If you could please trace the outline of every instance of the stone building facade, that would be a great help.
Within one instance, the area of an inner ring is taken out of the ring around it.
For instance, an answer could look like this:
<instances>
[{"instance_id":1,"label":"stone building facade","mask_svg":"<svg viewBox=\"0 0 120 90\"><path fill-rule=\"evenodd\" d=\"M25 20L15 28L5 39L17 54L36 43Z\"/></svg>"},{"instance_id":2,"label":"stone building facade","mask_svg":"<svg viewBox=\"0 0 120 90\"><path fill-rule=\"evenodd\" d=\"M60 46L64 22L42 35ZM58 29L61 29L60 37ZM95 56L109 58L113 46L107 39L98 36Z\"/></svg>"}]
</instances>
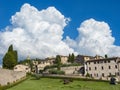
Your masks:
<instances>
[{"instance_id":1,"label":"stone building facade","mask_svg":"<svg viewBox=\"0 0 120 90\"><path fill-rule=\"evenodd\" d=\"M85 74L89 73L91 77L97 78L108 77L114 75L115 76L119 76L120 74L120 58L116 57L112 58L108 58L100 59L95 59L86 61L84 68L85 66Z\"/></svg>"},{"instance_id":2,"label":"stone building facade","mask_svg":"<svg viewBox=\"0 0 120 90\"><path fill-rule=\"evenodd\" d=\"M15 66L13 70L16 71L23 71L27 73L27 72L31 72L31 71L30 67L26 65L19 64Z\"/></svg>"}]
</instances>

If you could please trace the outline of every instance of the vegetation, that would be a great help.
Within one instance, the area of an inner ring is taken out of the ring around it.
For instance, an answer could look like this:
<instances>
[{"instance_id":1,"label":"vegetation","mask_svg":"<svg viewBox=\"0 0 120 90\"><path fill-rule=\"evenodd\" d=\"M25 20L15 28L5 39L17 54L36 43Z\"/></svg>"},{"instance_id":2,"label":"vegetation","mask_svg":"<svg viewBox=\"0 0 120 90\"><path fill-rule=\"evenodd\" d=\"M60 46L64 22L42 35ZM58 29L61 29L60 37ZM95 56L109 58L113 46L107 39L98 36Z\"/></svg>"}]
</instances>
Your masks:
<instances>
[{"instance_id":1,"label":"vegetation","mask_svg":"<svg viewBox=\"0 0 120 90\"><path fill-rule=\"evenodd\" d=\"M60 70L51 69L50 71L49 69L49 73L52 74L57 74L61 75L65 74L65 72Z\"/></svg>"},{"instance_id":2,"label":"vegetation","mask_svg":"<svg viewBox=\"0 0 120 90\"><path fill-rule=\"evenodd\" d=\"M73 63L69 64L62 64L61 67L65 67L74 66L80 66L82 64L76 63Z\"/></svg>"},{"instance_id":3,"label":"vegetation","mask_svg":"<svg viewBox=\"0 0 120 90\"><path fill-rule=\"evenodd\" d=\"M109 55L105 54L105 58L108 58L108 56Z\"/></svg>"},{"instance_id":4,"label":"vegetation","mask_svg":"<svg viewBox=\"0 0 120 90\"><path fill-rule=\"evenodd\" d=\"M57 64L57 69L60 70L61 64L61 57L58 55L57 54L55 61L56 66Z\"/></svg>"},{"instance_id":5,"label":"vegetation","mask_svg":"<svg viewBox=\"0 0 120 90\"><path fill-rule=\"evenodd\" d=\"M109 82L102 82L92 81L88 81L74 80L74 81L67 84L64 84L63 79L56 79L46 78L42 78L39 80L34 80L34 78L29 78L31 79L28 79L25 81L19 84L18 85L8 89L6 90L118 90L120 89L120 85L110 85Z\"/></svg>"},{"instance_id":6,"label":"vegetation","mask_svg":"<svg viewBox=\"0 0 120 90\"><path fill-rule=\"evenodd\" d=\"M17 65L18 59L17 51L13 50L13 45L10 45L6 54L4 55L3 60L3 68L9 69L13 69L14 66Z\"/></svg>"},{"instance_id":7,"label":"vegetation","mask_svg":"<svg viewBox=\"0 0 120 90\"><path fill-rule=\"evenodd\" d=\"M88 73L87 72L86 77L90 77L90 74Z\"/></svg>"},{"instance_id":8,"label":"vegetation","mask_svg":"<svg viewBox=\"0 0 120 90\"><path fill-rule=\"evenodd\" d=\"M47 65L44 69L44 71L48 69L57 68L57 65L55 63L54 65L48 66Z\"/></svg>"},{"instance_id":9,"label":"vegetation","mask_svg":"<svg viewBox=\"0 0 120 90\"><path fill-rule=\"evenodd\" d=\"M68 61L69 62L74 63L74 61L75 57L73 53L71 54L69 54Z\"/></svg>"}]
</instances>

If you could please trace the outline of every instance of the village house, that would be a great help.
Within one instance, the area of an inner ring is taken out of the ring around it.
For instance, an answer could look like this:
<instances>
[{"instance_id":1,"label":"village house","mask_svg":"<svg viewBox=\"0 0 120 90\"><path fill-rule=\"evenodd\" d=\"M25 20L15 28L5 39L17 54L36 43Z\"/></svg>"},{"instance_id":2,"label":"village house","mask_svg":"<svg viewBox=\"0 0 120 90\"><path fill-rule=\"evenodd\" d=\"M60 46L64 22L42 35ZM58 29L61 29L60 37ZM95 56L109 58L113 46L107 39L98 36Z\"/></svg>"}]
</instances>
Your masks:
<instances>
[{"instance_id":1,"label":"village house","mask_svg":"<svg viewBox=\"0 0 120 90\"><path fill-rule=\"evenodd\" d=\"M54 64L55 62L55 58L53 57L49 57L43 60L41 60L33 61L34 66L36 66L39 72L39 70L45 70L43 69L47 66L50 66ZM67 64L68 62L68 56L60 56L61 58L61 63L63 64Z\"/></svg>"},{"instance_id":2,"label":"village house","mask_svg":"<svg viewBox=\"0 0 120 90\"><path fill-rule=\"evenodd\" d=\"M86 61L84 66L85 68L85 74L88 74L86 73L90 74L91 77L98 78L99 79L103 77L103 78L107 78L107 77L115 75L113 76L119 76L120 74L120 58L116 57L112 57L114 58L106 58L96 59L98 58L94 59L93 59Z\"/></svg>"},{"instance_id":3,"label":"village house","mask_svg":"<svg viewBox=\"0 0 120 90\"><path fill-rule=\"evenodd\" d=\"M13 70L16 71L23 71L27 73L27 72L31 72L30 67L27 65L25 65L19 64L15 66Z\"/></svg>"},{"instance_id":4,"label":"village house","mask_svg":"<svg viewBox=\"0 0 120 90\"><path fill-rule=\"evenodd\" d=\"M53 58L47 58L44 60L40 60L38 64L37 65L38 70L42 70L47 66L53 65L55 60L55 58L51 57Z\"/></svg>"},{"instance_id":5,"label":"village house","mask_svg":"<svg viewBox=\"0 0 120 90\"><path fill-rule=\"evenodd\" d=\"M68 64L68 56L60 56L61 58L61 63L64 64Z\"/></svg>"},{"instance_id":6,"label":"village house","mask_svg":"<svg viewBox=\"0 0 120 90\"><path fill-rule=\"evenodd\" d=\"M78 63L79 63L83 65L86 61L88 61L92 59L92 60L95 59L103 59L103 57L101 56L96 55L95 57L91 56L83 55L79 55L75 58L75 62Z\"/></svg>"}]
</instances>

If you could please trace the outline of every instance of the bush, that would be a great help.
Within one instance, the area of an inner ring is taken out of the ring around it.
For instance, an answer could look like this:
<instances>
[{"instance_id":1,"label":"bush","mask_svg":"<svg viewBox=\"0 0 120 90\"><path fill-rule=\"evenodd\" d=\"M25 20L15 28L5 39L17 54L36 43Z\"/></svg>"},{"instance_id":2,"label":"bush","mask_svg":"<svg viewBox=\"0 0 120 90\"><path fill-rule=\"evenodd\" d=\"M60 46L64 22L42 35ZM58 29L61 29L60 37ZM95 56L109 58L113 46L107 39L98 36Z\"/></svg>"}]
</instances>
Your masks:
<instances>
[{"instance_id":1,"label":"bush","mask_svg":"<svg viewBox=\"0 0 120 90\"><path fill-rule=\"evenodd\" d=\"M90 74L88 73L87 72L86 77L90 77Z\"/></svg>"},{"instance_id":2,"label":"bush","mask_svg":"<svg viewBox=\"0 0 120 90\"><path fill-rule=\"evenodd\" d=\"M64 71L52 69L53 70L49 70L49 73L52 74L57 74L64 75L66 73Z\"/></svg>"},{"instance_id":3,"label":"bush","mask_svg":"<svg viewBox=\"0 0 120 90\"><path fill-rule=\"evenodd\" d=\"M82 64L76 63L73 63L69 64L62 64L61 67L65 67L74 66L80 66Z\"/></svg>"},{"instance_id":4,"label":"bush","mask_svg":"<svg viewBox=\"0 0 120 90\"><path fill-rule=\"evenodd\" d=\"M37 80L38 80L42 77L38 74L32 74L31 76L35 78Z\"/></svg>"},{"instance_id":5,"label":"bush","mask_svg":"<svg viewBox=\"0 0 120 90\"><path fill-rule=\"evenodd\" d=\"M55 68L57 67L56 63L55 65L47 66L44 68L44 71L48 69Z\"/></svg>"}]
</instances>

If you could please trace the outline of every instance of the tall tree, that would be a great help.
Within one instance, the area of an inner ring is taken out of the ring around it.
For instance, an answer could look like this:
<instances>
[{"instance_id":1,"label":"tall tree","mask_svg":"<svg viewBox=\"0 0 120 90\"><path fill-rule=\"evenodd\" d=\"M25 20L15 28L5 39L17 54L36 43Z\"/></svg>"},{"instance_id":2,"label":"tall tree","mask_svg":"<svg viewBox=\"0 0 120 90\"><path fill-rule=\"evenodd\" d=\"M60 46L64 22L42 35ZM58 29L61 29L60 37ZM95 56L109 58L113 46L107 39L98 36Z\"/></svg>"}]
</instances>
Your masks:
<instances>
[{"instance_id":1,"label":"tall tree","mask_svg":"<svg viewBox=\"0 0 120 90\"><path fill-rule=\"evenodd\" d=\"M13 69L13 67L17 64L18 60L17 50L16 52L15 50L14 52L13 47L14 46L10 45L6 54L4 55L3 60L3 68L9 69Z\"/></svg>"},{"instance_id":2,"label":"tall tree","mask_svg":"<svg viewBox=\"0 0 120 90\"><path fill-rule=\"evenodd\" d=\"M13 51L13 45L10 45L8 49L8 52Z\"/></svg>"},{"instance_id":3,"label":"tall tree","mask_svg":"<svg viewBox=\"0 0 120 90\"><path fill-rule=\"evenodd\" d=\"M72 53L71 58L71 63L74 63L74 59L75 59L74 53Z\"/></svg>"},{"instance_id":4,"label":"tall tree","mask_svg":"<svg viewBox=\"0 0 120 90\"><path fill-rule=\"evenodd\" d=\"M60 55L57 55L55 61L55 62L57 65L57 69L60 70L61 64L61 59Z\"/></svg>"},{"instance_id":5,"label":"tall tree","mask_svg":"<svg viewBox=\"0 0 120 90\"><path fill-rule=\"evenodd\" d=\"M69 53L68 62L74 63L74 59L75 59L74 53L70 54Z\"/></svg>"},{"instance_id":6,"label":"tall tree","mask_svg":"<svg viewBox=\"0 0 120 90\"><path fill-rule=\"evenodd\" d=\"M105 58L108 58L108 56L109 55L105 54Z\"/></svg>"}]
</instances>

